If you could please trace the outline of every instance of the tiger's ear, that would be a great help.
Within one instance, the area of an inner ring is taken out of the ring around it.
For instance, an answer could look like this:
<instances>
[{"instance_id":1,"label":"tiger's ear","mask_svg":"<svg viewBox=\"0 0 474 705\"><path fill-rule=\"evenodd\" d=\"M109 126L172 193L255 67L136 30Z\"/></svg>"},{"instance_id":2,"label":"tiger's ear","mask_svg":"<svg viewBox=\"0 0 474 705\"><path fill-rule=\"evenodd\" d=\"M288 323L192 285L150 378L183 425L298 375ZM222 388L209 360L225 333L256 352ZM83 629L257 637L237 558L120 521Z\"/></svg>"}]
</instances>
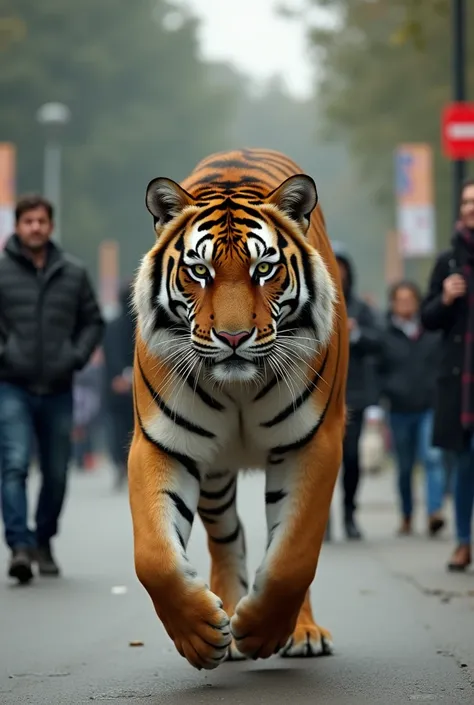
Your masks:
<instances>
[{"instance_id":1,"label":"tiger's ear","mask_svg":"<svg viewBox=\"0 0 474 705\"><path fill-rule=\"evenodd\" d=\"M309 226L309 222L311 213L318 203L318 195L316 185L314 181L310 176L303 174L298 174L287 179L278 187L267 196L267 202L272 203L287 215L298 223L306 230Z\"/></svg>"},{"instance_id":2,"label":"tiger's ear","mask_svg":"<svg viewBox=\"0 0 474 705\"><path fill-rule=\"evenodd\" d=\"M194 198L177 183L171 179L160 177L152 180L147 187L145 200L147 208L152 215L154 219L155 230L162 227L168 222L181 213L185 207L194 203Z\"/></svg>"}]
</instances>

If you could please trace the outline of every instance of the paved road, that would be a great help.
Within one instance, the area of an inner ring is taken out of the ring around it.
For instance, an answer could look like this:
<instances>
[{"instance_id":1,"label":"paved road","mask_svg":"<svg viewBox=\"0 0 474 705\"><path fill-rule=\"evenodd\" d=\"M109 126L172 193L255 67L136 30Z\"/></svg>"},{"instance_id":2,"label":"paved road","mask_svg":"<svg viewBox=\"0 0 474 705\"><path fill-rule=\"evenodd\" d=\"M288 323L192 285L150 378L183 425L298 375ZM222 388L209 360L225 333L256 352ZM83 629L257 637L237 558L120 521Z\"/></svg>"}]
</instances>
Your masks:
<instances>
[{"instance_id":1,"label":"paved road","mask_svg":"<svg viewBox=\"0 0 474 705\"><path fill-rule=\"evenodd\" d=\"M173 649L133 571L130 517L126 495L116 496L109 491L109 476L105 470L98 475L74 476L57 551L65 574L62 579L38 579L30 587L12 587L0 573L0 704L78 705L96 700L130 705L144 703L257 705L261 703L300 705L304 703L386 705L415 702L472 703L474 696L474 574L459 576L446 575L443 566L451 548L451 536L430 543L426 538L399 539L392 536L396 521L390 477L367 478L362 495L362 522L369 540L362 545L349 545L339 539L324 548L314 594L319 620L333 630L338 654L315 660L286 661L275 657L267 661L224 664L213 672L194 671ZM258 516L263 506L262 477L255 476L243 479L239 500L248 535L250 569L256 568L264 546L264 524ZM196 524L189 551L200 572L209 570L202 528ZM0 547L0 570L8 556ZM144 641L144 647L129 647L131 640ZM120 585L127 589L116 594L111 591Z\"/></svg>"}]
</instances>

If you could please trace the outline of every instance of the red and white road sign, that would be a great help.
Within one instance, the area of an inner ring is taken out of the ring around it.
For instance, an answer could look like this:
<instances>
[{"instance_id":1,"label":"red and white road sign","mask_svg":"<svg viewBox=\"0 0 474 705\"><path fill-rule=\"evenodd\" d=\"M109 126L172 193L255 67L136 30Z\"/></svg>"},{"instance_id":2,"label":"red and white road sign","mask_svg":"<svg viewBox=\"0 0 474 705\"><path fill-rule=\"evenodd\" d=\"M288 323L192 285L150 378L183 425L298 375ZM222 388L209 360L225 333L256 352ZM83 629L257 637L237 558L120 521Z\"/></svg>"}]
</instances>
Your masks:
<instances>
[{"instance_id":1,"label":"red and white road sign","mask_svg":"<svg viewBox=\"0 0 474 705\"><path fill-rule=\"evenodd\" d=\"M460 102L456 102L446 106L442 114L442 141L443 151L446 156L452 159L462 160L474 158L474 103Z\"/></svg>"}]
</instances>

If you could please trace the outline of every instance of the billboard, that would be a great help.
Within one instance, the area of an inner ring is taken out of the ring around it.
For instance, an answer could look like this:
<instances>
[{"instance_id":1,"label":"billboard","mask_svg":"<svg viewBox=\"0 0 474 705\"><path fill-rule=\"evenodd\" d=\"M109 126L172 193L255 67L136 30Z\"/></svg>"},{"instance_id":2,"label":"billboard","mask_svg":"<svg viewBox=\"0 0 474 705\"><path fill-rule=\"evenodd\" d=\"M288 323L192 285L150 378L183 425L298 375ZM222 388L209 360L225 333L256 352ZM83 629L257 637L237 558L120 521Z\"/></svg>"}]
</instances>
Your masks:
<instances>
[{"instance_id":1,"label":"billboard","mask_svg":"<svg viewBox=\"0 0 474 705\"><path fill-rule=\"evenodd\" d=\"M399 236L399 245L402 256L406 258L431 256L436 250L434 194L433 165L433 157L431 145L422 143L398 145L395 154L396 203L397 229Z\"/></svg>"},{"instance_id":2,"label":"billboard","mask_svg":"<svg viewBox=\"0 0 474 705\"><path fill-rule=\"evenodd\" d=\"M16 152L15 147L12 143L0 142L0 249L2 249L6 240L14 231L14 211L16 195L15 192L16 167Z\"/></svg>"}]
</instances>

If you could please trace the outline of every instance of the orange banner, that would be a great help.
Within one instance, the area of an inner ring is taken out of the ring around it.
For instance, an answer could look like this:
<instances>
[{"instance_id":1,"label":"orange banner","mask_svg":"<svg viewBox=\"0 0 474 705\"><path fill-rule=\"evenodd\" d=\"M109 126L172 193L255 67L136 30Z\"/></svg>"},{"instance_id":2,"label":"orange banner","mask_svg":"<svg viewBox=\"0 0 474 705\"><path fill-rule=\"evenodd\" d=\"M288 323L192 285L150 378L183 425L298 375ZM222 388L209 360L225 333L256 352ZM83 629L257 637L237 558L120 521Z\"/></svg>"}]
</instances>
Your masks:
<instances>
[{"instance_id":1,"label":"orange banner","mask_svg":"<svg viewBox=\"0 0 474 705\"><path fill-rule=\"evenodd\" d=\"M435 225L434 176L432 147L428 144L421 143L399 145L395 153L395 191L397 214L397 227L401 252L404 257L424 257L433 255L436 249Z\"/></svg>"},{"instance_id":2,"label":"orange banner","mask_svg":"<svg viewBox=\"0 0 474 705\"><path fill-rule=\"evenodd\" d=\"M99 281L100 301L106 312L113 311L118 302L119 280L119 262L120 250L118 242L114 240L103 240L99 246Z\"/></svg>"},{"instance_id":3,"label":"orange banner","mask_svg":"<svg viewBox=\"0 0 474 705\"><path fill-rule=\"evenodd\" d=\"M400 171L398 175L399 179L397 192L399 205L404 206L424 206L428 204L432 204L434 199L433 176L433 164L432 149L430 145L421 143L422 144L403 144L398 147L398 164Z\"/></svg>"},{"instance_id":4,"label":"orange banner","mask_svg":"<svg viewBox=\"0 0 474 705\"><path fill-rule=\"evenodd\" d=\"M15 199L15 146L11 143L0 143L0 206L13 206Z\"/></svg>"},{"instance_id":5,"label":"orange banner","mask_svg":"<svg viewBox=\"0 0 474 705\"><path fill-rule=\"evenodd\" d=\"M0 249L2 249L7 239L14 231L14 210L16 195L15 181L16 177L16 151L15 146L11 143L0 143Z\"/></svg>"}]
</instances>

